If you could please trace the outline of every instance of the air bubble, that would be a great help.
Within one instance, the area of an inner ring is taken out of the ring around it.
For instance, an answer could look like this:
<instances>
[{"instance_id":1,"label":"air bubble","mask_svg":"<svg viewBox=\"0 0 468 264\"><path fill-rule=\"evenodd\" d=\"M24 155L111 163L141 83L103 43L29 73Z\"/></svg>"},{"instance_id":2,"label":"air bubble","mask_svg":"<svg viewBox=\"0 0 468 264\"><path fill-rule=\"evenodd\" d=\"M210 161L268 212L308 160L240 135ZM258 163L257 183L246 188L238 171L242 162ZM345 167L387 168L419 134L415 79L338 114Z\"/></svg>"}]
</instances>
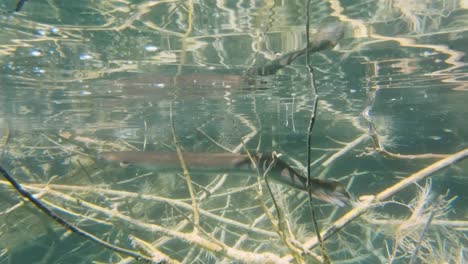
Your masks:
<instances>
[{"instance_id":1,"label":"air bubble","mask_svg":"<svg viewBox=\"0 0 468 264\"><path fill-rule=\"evenodd\" d=\"M58 34L59 33L59 29L58 29L55 27L51 27L50 29L50 33L54 34Z\"/></svg>"},{"instance_id":2,"label":"air bubble","mask_svg":"<svg viewBox=\"0 0 468 264\"><path fill-rule=\"evenodd\" d=\"M32 70L32 72L39 74L41 74L45 73L45 70L38 67L33 67Z\"/></svg>"},{"instance_id":3,"label":"air bubble","mask_svg":"<svg viewBox=\"0 0 468 264\"><path fill-rule=\"evenodd\" d=\"M80 60L89 60L93 58L91 55L87 54L82 54L79 56Z\"/></svg>"},{"instance_id":4,"label":"air bubble","mask_svg":"<svg viewBox=\"0 0 468 264\"><path fill-rule=\"evenodd\" d=\"M28 53L32 56L37 57L42 56L42 52L38 50L33 50Z\"/></svg>"},{"instance_id":5,"label":"air bubble","mask_svg":"<svg viewBox=\"0 0 468 264\"><path fill-rule=\"evenodd\" d=\"M145 45L145 50L151 52L157 51L158 49L156 46L152 45L147 45L146 47Z\"/></svg>"},{"instance_id":6,"label":"air bubble","mask_svg":"<svg viewBox=\"0 0 468 264\"><path fill-rule=\"evenodd\" d=\"M42 36L46 36L46 31L45 31L41 29L40 30L36 30L35 33L37 35Z\"/></svg>"}]
</instances>

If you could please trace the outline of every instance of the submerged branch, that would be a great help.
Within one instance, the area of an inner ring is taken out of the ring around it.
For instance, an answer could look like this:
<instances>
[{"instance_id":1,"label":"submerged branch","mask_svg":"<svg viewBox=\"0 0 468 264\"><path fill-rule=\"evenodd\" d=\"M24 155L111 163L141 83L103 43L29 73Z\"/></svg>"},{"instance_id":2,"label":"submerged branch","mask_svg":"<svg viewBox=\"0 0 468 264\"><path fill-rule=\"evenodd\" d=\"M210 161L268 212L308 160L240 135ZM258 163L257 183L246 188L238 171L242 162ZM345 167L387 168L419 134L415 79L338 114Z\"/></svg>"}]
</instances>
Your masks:
<instances>
[{"instance_id":1,"label":"submerged branch","mask_svg":"<svg viewBox=\"0 0 468 264\"><path fill-rule=\"evenodd\" d=\"M459 228L468 229L468 221L458 220L433 220L430 225L436 226L440 226L448 228L452 228L456 229ZM396 226L400 225L406 221L408 220L403 219L385 219L369 218L365 217L364 220L369 223L374 225L391 226ZM418 225L423 225L427 222L421 221L417 222L413 222L413 224Z\"/></svg>"},{"instance_id":2,"label":"submerged branch","mask_svg":"<svg viewBox=\"0 0 468 264\"><path fill-rule=\"evenodd\" d=\"M0 165L0 172L7 181L13 186L15 190L28 200L41 211L56 222L64 227L68 230L99 245L115 252L130 256L138 260L142 260L151 263L154 261L152 259L137 252L120 247L109 243L91 234L76 226L71 224L63 219L52 211L47 208L46 206L27 191Z\"/></svg>"},{"instance_id":3,"label":"submerged branch","mask_svg":"<svg viewBox=\"0 0 468 264\"><path fill-rule=\"evenodd\" d=\"M435 159L448 157L451 154L437 154L433 153L415 154L405 154L393 153L386 150L382 147L380 149L376 149L376 151L384 155L385 156L392 158L403 159L411 159L409 160L418 159Z\"/></svg>"},{"instance_id":4,"label":"submerged branch","mask_svg":"<svg viewBox=\"0 0 468 264\"><path fill-rule=\"evenodd\" d=\"M47 192L56 196L62 199L67 199L62 192L50 192L54 190L59 190L69 192L77 192L92 193L112 196L116 196L120 198L131 199L140 199L170 204L179 208L186 210L192 210L191 205L182 201L148 194L142 194L134 192L123 191L92 187L80 186L67 185L47 184L49 185L41 184L29 184L24 186L24 188L38 192L42 191L47 186ZM245 231L271 238L276 238L279 236L274 232L251 226L222 216L217 215L206 210L200 209L200 212L202 216L212 219L224 224L241 229ZM0 184L8 184L4 181L0 181Z\"/></svg>"},{"instance_id":5,"label":"submerged branch","mask_svg":"<svg viewBox=\"0 0 468 264\"><path fill-rule=\"evenodd\" d=\"M370 209L378 205L382 201L388 199L397 192L409 186L410 185L419 181L444 168L454 164L468 157L468 149L464 149L423 169L409 176L392 186L373 196L362 202L356 204L352 210L351 210L342 217L336 221L328 228L321 232L323 239L327 239L336 233L346 225L368 211ZM318 245L317 237L311 239L304 244L306 248L310 249ZM283 258L285 260L291 261L293 256L288 255Z\"/></svg>"},{"instance_id":6,"label":"submerged branch","mask_svg":"<svg viewBox=\"0 0 468 264\"><path fill-rule=\"evenodd\" d=\"M151 256L154 262L160 263L175 264L180 264L180 262L171 258L165 254L160 251L155 247L149 243L136 237L132 235L129 235L129 238L135 246L139 248Z\"/></svg>"},{"instance_id":7,"label":"submerged branch","mask_svg":"<svg viewBox=\"0 0 468 264\"><path fill-rule=\"evenodd\" d=\"M218 241L213 242L214 238L205 238L193 233L186 233L166 228L156 224L152 224L133 218L122 213L115 209L108 209L90 202L79 200L81 206L105 215L110 218L117 219L144 231L154 233L159 233L170 237L179 239L189 244L194 245L216 254L221 254L233 259L249 263L287 263L274 254L268 252L262 253L254 253L233 248L226 245ZM46 185L44 190L34 187L26 187L55 196L60 197L62 200L74 203L78 202L76 198L53 190ZM141 259L151 261L151 258L146 257Z\"/></svg>"}]
</instances>

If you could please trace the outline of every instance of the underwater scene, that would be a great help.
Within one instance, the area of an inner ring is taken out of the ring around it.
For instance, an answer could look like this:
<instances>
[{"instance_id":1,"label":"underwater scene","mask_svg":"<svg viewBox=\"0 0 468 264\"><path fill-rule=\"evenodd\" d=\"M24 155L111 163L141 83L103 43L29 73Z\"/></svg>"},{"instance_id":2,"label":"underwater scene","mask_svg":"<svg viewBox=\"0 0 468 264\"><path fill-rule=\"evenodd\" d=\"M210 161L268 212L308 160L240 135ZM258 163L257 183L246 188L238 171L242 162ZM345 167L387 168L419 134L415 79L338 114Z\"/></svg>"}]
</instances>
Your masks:
<instances>
[{"instance_id":1,"label":"underwater scene","mask_svg":"<svg viewBox=\"0 0 468 264\"><path fill-rule=\"evenodd\" d=\"M349 0L263 0L96 0L68 1L46 0L1 0L0 5L0 264L109 263L338 263L468 263L468 65L468 1L464 0Z\"/></svg>"}]
</instances>

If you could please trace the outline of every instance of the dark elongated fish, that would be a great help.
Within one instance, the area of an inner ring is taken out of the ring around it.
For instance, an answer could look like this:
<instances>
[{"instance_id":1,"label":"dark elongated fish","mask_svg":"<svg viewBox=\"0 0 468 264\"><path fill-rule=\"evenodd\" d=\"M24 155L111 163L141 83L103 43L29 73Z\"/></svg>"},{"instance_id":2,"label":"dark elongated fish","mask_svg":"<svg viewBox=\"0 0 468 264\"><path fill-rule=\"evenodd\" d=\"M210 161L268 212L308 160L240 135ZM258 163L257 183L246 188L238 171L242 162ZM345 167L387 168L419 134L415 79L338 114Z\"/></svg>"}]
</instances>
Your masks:
<instances>
[{"instance_id":1,"label":"dark elongated fish","mask_svg":"<svg viewBox=\"0 0 468 264\"><path fill-rule=\"evenodd\" d=\"M184 159L190 170L197 171L222 171L229 172L243 170L247 169L251 171L255 168L247 154L221 153L183 153ZM151 169L162 170L180 168L180 163L176 152L150 152L128 151L121 151L119 152L104 152L100 154L100 158L108 161L117 162L127 165L136 165ZM343 186L337 181L312 178L311 185L311 192L313 197L339 206L343 206L349 202L350 196ZM268 177L277 182L305 191L307 191L307 178L303 176L283 161L277 158L268 173ZM253 159L261 174L268 168L273 160L272 155L264 154L253 155Z\"/></svg>"}]
</instances>

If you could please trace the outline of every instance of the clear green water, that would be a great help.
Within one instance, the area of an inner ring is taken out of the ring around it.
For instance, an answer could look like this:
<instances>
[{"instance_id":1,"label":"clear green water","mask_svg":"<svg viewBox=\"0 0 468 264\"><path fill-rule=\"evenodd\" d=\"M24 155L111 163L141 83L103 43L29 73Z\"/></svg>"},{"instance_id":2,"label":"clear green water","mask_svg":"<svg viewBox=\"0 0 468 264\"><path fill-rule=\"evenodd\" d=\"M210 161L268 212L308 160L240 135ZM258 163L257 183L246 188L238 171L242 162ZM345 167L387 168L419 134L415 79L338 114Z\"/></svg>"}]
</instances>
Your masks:
<instances>
[{"instance_id":1,"label":"clear green water","mask_svg":"<svg viewBox=\"0 0 468 264\"><path fill-rule=\"evenodd\" d=\"M135 220L175 231L177 224L192 218L191 211L161 202L104 193L96 188L169 198L190 205L187 189L179 169L167 175L140 168L123 168L94 158L102 151L131 149L174 152L170 122L171 107L177 135L186 152L226 152L212 141L232 150L247 136L246 148L263 152L278 151L305 164L308 126L314 99L304 58L300 58L274 75L246 79L245 71L251 67L263 65L279 54L304 48L305 42L305 1L71 1L29 0L20 12L12 13L16 0L0 2L0 109L1 163L24 185L51 183L67 189L57 189L61 194L45 193L41 198L63 218L112 244L138 251L129 239L129 234L153 244L164 235L122 218L108 216L103 209L113 209ZM328 1L311 2L311 27L313 31L329 22L339 22L346 26L345 36L334 49L311 55L320 100L312 139L313 176L340 180L355 198L377 193L442 158L419 156L423 154L452 154L467 148L468 132L468 95L466 58L468 33L468 3L464 1ZM408 263L431 211L436 213L424 238L417 263L463 263L466 259L468 163L463 161L431 175L432 186L418 222L411 215L410 207L419 196L416 186L405 188L392 197L393 202L378 206L360 219L355 220L326 241L333 263ZM19 204L19 198L3 180L0 189L0 263L125 263L133 261L66 232L31 206ZM272 232L273 228L255 198L255 177L228 177L221 183L216 175L193 175L198 197L217 182L220 187L198 205L225 220L214 219L202 214L200 225L207 233L227 245L248 252L271 252L282 258L291 253L282 241L226 223L226 219ZM301 244L315 237L306 195L275 184L276 196L288 213L292 233ZM192 243L170 236L155 247L174 259L188 263L208 263L236 261L222 253L215 254ZM373 151L375 144L368 138L329 164L323 162L356 139L373 131L385 150L395 154L416 155L396 158ZM350 210L353 206L337 209L316 201L320 226L326 228ZM440 194L446 199L457 198L441 209L433 209ZM419 223L412 226L393 225L375 220L410 220L405 223ZM94 209L66 199L67 195L100 206ZM272 203L264 187L263 201L270 207ZM180 232L189 233L193 227L189 222ZM244 234L248 235L242 243L238 239ZM37 189L29 189L34 195L41 192ZM362 116L367 112L371 122ZM419 186L430 186L425 180ZM246 190L228 194L240 188Z\"/></svg>"}]
</instances>

